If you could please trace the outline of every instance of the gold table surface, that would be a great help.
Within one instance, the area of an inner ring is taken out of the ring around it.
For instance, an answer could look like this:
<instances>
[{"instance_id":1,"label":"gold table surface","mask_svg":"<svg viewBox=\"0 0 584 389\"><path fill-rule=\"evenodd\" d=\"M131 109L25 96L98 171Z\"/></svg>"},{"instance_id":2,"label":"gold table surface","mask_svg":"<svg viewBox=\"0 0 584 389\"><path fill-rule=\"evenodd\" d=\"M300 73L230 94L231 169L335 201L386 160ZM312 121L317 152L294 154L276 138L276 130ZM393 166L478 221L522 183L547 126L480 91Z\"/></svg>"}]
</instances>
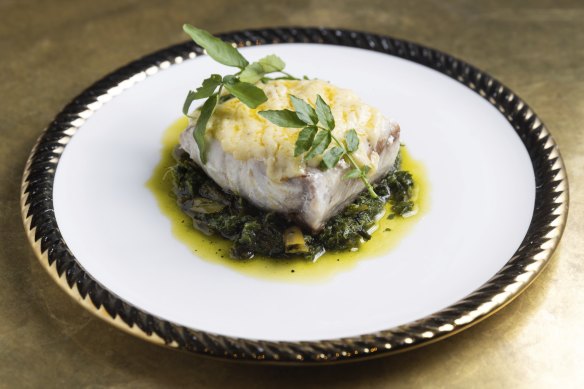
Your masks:
<instances>
[{"instance_id":1,"label":"gold table surface","mask_svg":"<svg viewBox=\"0 0 584 389\"><path fill-rule=\"evenodd\" d=\"M584 185L584 3L577 1L439 1L417 2L370 0L231 1L223 0L180 1L28 1L0 0L0 207L1 211L0 280L0 387L158 387L181 386L206 387L334 387L366 388L377 387L584 387L584 240ZM466 331L436 344L406 353L362 363L314 367L284 367L233 363L206 359L152 345L120 331L93 316L76 303L53 282L39 264L25 236L21 221L19 202L20 179L28 153L41 132L61 108L86 87L114 69L152 51L186 40L180 26L186 21L214 32L283 25L340 27L390 35L434 47L461 58L492 74L524 98L545 122L560 146L569 173L571 204L566 233L550 265L527 291L499 313Z\"/></svg>"}]
</instances>

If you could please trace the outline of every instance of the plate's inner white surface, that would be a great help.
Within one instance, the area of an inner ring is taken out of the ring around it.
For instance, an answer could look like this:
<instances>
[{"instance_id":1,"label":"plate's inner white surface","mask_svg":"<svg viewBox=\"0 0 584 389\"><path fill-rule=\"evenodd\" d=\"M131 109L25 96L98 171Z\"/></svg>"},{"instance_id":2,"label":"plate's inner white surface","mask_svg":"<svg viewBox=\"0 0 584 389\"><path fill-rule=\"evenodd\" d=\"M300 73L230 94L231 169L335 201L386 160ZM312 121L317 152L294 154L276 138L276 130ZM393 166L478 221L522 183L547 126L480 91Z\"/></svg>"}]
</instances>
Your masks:
<instances>
[{"instance_id":1,"label":"plate's inner white surface","mask_svg":"<svg viewBox=\"0 0 584 389\"><path fill-rule=\"evenodd\" d=\"M288 44L245 48L242 53L252 60L274 52L285 59L289 73L320 78L350 89L400 123L403 139L414 158L424 162L431 182L430 210L398 247L382 257L363 261L353 269L317 284L292 284L253 278L198 258L171 234L170 223L145 185L159 160L162 132L179 117L186 90L196 88L211 73L232 71L202 56L155 74L111 100L87 120L66 147L55 177L54 200L57 221L66 242L83 267L106 288L134 305L167 320L198 329L231 336L272 340L313 340L351 336L382 330L424 317L463 298L493 276L515 252L527 230L532 215L535 187L531 162L517 135L499 111L465 86L428 68L383 54L358 49L310 44Z\"/></svg>"}]
</instances>

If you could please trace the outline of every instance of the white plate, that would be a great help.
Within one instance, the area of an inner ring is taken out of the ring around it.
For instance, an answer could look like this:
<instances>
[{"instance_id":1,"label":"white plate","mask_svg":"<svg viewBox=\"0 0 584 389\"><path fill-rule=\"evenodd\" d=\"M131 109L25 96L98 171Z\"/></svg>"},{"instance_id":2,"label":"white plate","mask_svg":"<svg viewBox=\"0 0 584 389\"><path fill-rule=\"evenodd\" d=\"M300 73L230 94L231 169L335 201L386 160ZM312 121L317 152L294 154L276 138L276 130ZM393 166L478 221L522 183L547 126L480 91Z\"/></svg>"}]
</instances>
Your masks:
<instances>
[{"instance_id":1,"label":"white plate","mask_svg":"<svg viewBox=\"0 0 584 389\"><path fill-rule=\"evenodd\" d=\"M262 341L293 342L356 337L390 329L427 318L460 301L484 285L511 260L526 236L534 214L536 179L531 157L515 129L495 105L462 83L431 68L398 57L361 48L305 43L242 47L242 54L251 61L274 52L285 60L289 73L320 78L351 90L401 124L403 140L414 158L425 164L430 184L430 208L398 246L383 255L360 262L352 268L316 283L296 283L257 278L200 258L171 233L171 222L161 211L146 184L159 160L163 132L178 118L185 95L211 73L230 72L205 56L163 63L137 75L107 95L120 94L105 104L89 105L86 121L73 123L77 130L65 146L56 168L52 198L58 230L80 267L109 292L137 309L179 326L216 335ZM561 232L564 223L554 226Z\"/></svg>"}]
</instances>

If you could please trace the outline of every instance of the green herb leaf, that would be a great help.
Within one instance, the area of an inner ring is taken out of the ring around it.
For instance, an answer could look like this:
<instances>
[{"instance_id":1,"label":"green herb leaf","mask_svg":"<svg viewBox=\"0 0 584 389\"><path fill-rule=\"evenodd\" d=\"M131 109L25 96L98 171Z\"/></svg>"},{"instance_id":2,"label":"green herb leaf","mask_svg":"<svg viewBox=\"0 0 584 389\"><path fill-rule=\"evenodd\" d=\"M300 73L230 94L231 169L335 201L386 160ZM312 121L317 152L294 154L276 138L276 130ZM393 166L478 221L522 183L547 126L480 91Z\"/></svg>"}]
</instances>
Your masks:
<instances>
[{"instance_id":1,"label":"green herb leaf","mask_svg":"<svg viewBox=\"0 0 584 389\"><path fill-rule=\"evenodd\" d=\"M248 61L230 44L215 37L208 32L188 24L184 24L183 29L198 45L204 48L209 56L218 62L225 65L243 69L248 65Z\"/></svg>"},{"instance_id":2,"label":"green herb leaf","mask_svg":"<svg viewBox=\"0 0 584 389\"><path fill-rule=\"evenodd\" d=\"M240 80L246 82L255 83L264 78L266 74L275 72L279 72L283 70L285 66L285 64L282 59L281 59L275 55L269 55L256 62L252 63L248 65L242 72L240 76ZM293 77L288 76L286 77L294 79Z\"/></svg>"},{"instance_id":3,"label":"green herb leaf","mask_svg":"<svg viewBox=\"0 0 584 389\"><path fill-rule=\"evenodd\" d=\"M354 152L358 149L359 143L359 139L357 133L354 129L351 129L345 133L345 139L347 147L348 152Z\"/></svg>"},{"instance_id":4,"label":"green herb leaf","mask_svg":"<svg viewBox=\"0 0 584 389\"><path fill-rule=\"evenodd\" d=\"M305 126L306 124L300 120L295 112L285 109L283 110L270 110L262 111L258 112L258 114L273 123L280 127L293 128L300 128Z\"/></svg>"},{"instance_id":5,"label":"green herb leaf","mask_svg":"<svg viewBox=\"0 0 584 389\"><path fill-rule=\"evenodd\" d=\"M222 104L234 98L234 96L230 94L224 94L220 96L219 100L219 104Z\"/></svg>"},{"instance_id":6,"label":"green herb leaf","mask_svg":"<svg viewBox=\"0 0 584 389\"><path fill-rule=\"evenodd\" d=\"M316 135L312 147L309 152L305 155L304 159L309 160L323 153L329 145L331 141L331 132L326 130L320 130Z\"/></svg>"},{"instance_id":7,"label":"green herb leaf","mask_svg":"<svg viewBox=\"0 0 584 389\"><path fill-rule=\"evenodd\" d=\"M261 104L267 101L267 97L262 89L259 88L252 84L246 82L238 81L233 80L224 84L226 89L243 103L252 109L256 108Z\"/></svg>"},{"instance_id":8,"label":"green herb leaf","mask_svg":"<svg viewBox=\"0 0 584 389\"><path fill-rule=\"evenodd\" d=\"M307 126L301 130L296 141L295 146L294 156L296 157L309 150L313 143L316 134L318 130L316 126ZM296 113L292 112L294 115Z\"/></svg>"},{"instance_id":9,"label":"green herb leaf","mask_svg":"<svg viewBox=\"0 0 584 389\"><path fill-rule=\"evenodd\" d=\"M192 103L195 99L194 95L195 97L196 92L192 91L189 91L184 101L182 111L185 116L189 116L189 110Z\"/></svg>"},{"instance_id":10,"label":"green herb leaf","mask_svg":"<svg viewBox=\"0 0 584 389\"><path fill-rule=\"evenodd\" d=\"M335 122L330 108L322 98L320 95L317 95L316 104L316 113L318 117L319 122L327 129L332 130L335 128Z\"/></svg>"},{"instance_id":11,"label":"green herb leaf","mask_svg":"<svg viewBox=\"0 0 584 389\"><path fill-rule=\"evenodd\" d=\"M263 67L259 62L255 62L248 65L242 72L239 77L241 81L250 83L254 84L265 76L265 72Z\"/></svg>"},{"instance_id":12,"label":"green herb leaf","mask_svg":"<svg viewBox=\"0 0 584 389\"><path fill-rule=\"evenodd\" d=\"M272 54L267 56L263 58L258 61L263 67L265 73L269 73L282 71L285 67L285 63L281 58L277 56Z\"/></svg>"},{"instance_id":13,"label":"green herb leaf","mask_svg":"<svg viewBox=\"0 0 584 389\"><path fill-rule=\"evenodd\" d=\"M321 162L321 164L325 169L329 169L335 167L345 152L343 148L337 146L333 148L328 150L323 156L323 158Z\"/></svg>"},{"instance_id":14,"label":"green herb leaf","mask_svg":"<svg viewBox=\"0 0 584 389\"><path fill-rule=\"evenodd\" d=\"M184 115L188 116L190 107L193 101L199 99L206 98L212 95L217 87L221 84L222 77L217 74L213 74L208 78L203 81L202 85L195 91L189 91L184 103L183 107L183 111Z\"/></svg>"},{"instance_id":15,"label":"green herb leaf","mask_svg":"<svg viewBox=\"0 0 584 389\"><path fill-rule=\"evenodd\" d=\"M300 120L309 125L314 125L318 124L318 118L314 109L314 108L307 103L303 100L293 95L290 95L290 98L297 114Z\"/></svg>"},{"instance_id":16,"label":"green herb leaf","mask_svg":"<svg viewBox=\"0 0 584 389\"><path fill-rule=\"evenodd\" d=\"M359 168L355 168L351 170L342 177L345 179L353 179L358 178L360 177L362 173L360 169Z\"/></svg>"},{"instance_id":17,"label":"green herb leaf","mask_svg":"<svg viewBox=\"0 0 584 389\"><path fill-rule=\"evenodd\" d=\"M219 98L218 94L214 94L208 98L202 106L200 115L196 123L194 133L194 137L199 149L199 153L201 161L204 165L207 161L206 153L207 151L207 146L205 136L206 127L210 117L211 117L216 106Z\"/></svg>"},{"instance_id":18,"label":"green herb leaf","mask_svg":"<svg viewBox=\"0 0 584 389\"><path fill-rule=\"evenodd\" d=\"M205 79L202 84L194 93L194 99L199 99L206 98L212 95L215 90L221 83L222 79L219 74L212 74L209 78Z\"/></svg>"},{"instance_id":19,"label":"green herb leaf","mask_svg":"<svg viewBox=\"0 0 584 389\"><path fill-rule=\"evenodd\" d=\"M224 84L229 83L234 83L238 81L239 80L237 76L233 75L225 75L223 78L223 82Z\"/></svg>"}]
</instances>

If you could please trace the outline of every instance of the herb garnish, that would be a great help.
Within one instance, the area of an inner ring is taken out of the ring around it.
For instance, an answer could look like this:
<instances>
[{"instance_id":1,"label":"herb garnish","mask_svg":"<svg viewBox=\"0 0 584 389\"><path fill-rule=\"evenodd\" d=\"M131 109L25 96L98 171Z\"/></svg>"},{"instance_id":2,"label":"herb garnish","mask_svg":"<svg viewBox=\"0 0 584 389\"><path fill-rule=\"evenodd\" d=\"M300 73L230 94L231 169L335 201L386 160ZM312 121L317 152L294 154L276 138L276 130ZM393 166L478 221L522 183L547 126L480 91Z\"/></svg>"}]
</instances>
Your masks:
<instances>
[{"instance_id":1,"label":"herb garnish","mask_svg":"<svg viewBox=\"0 0 584 389\"><path fill-rule=\"evenodd\" d=\"M298 156L303 155L303 160L309 160L322 154L321 168L325 170L335 167L342 157L353 167L343 178L347 179L360 178L372 198L378 197L367 177L369 166L360 167L352 156L359 146L359 139L355 130L351 129L345 133L344 144L333 133L335 126L335 121L330 108L320 95L317 95L316 103L314 108L303 100L293 95L289 95L295 112L287 109L259 111L258 114L280 127L295 128L302 128L296 141L294 155ZM328 148L332 141L337 145L329 149Z\"/></svg>"},{"instance_id":2,"label":"herb garnish","mask_svg":"<svg viewBox=\"0 0 584 389\"><path fill-rule=\"evenodd\" d=\"M204 165L207 161L207 143L205 137L207 124L222 97L223 89L253 110L268 100L263 90L253 84L261 81L274 80L265 76L271 73L280 73L285 76L273 79L297 79L284 71L285 65L284 61L276 55L270 55L250 64L235 47L203 30L185 23L183 30L200 46L205 49L208 55L219 63L240 69L236 74L222 76L216 73L204 80L201 86L194 91L189 91L183 106L183 114L190 117L189 110L193 101L206 98L200 110L193 134L199 149L200 159ZM349 179L360 178L372 198L378 197L367 177L370 166L359 167L351 154L358 149L359 141L356 131L352 129L346 132L344 143L335 137L332 132L335 127L335 122L330 108L318 94L315 108L300 98L290 95L295 111L285 109L260 111L259 114L280 127L302 128L295 144L295 157L304 154L303 159L308 160L322 154L321 169L333 169L343 157L353 168L342 178ZM328 148L332 141L336 143L336 147Z\"/></svg>"},{"instance_id":3,"label":"herb garnish","mask_svg":"<svg viewBox=\"0 0 584 389\"><path fill-rule=\"evenodd\" d=\"M284 61L275 55L270 55L250 64L234 46L215 37L208 32L185 23L183 30L200 46L205 49L207 54L213 59L221 64L240 69L237 73L222 77L218 74L213 74L208 78L204 80L202 85L194 91L189 91L185 100L182 111L185 115L190 117L189 110L193 101L207 98L200 109L200 114L195 125L194 137L199 149L201 163L206 164L206 152L207 146L205 136L207 124L222 96L223 89L249 107L253 109L268 100L262 89L252 84L261 80L266 81L270 79L265 76L271 73L281 73L288 79L296 79L282 70L286 67Z\"/></svg>"}]
</instances>

